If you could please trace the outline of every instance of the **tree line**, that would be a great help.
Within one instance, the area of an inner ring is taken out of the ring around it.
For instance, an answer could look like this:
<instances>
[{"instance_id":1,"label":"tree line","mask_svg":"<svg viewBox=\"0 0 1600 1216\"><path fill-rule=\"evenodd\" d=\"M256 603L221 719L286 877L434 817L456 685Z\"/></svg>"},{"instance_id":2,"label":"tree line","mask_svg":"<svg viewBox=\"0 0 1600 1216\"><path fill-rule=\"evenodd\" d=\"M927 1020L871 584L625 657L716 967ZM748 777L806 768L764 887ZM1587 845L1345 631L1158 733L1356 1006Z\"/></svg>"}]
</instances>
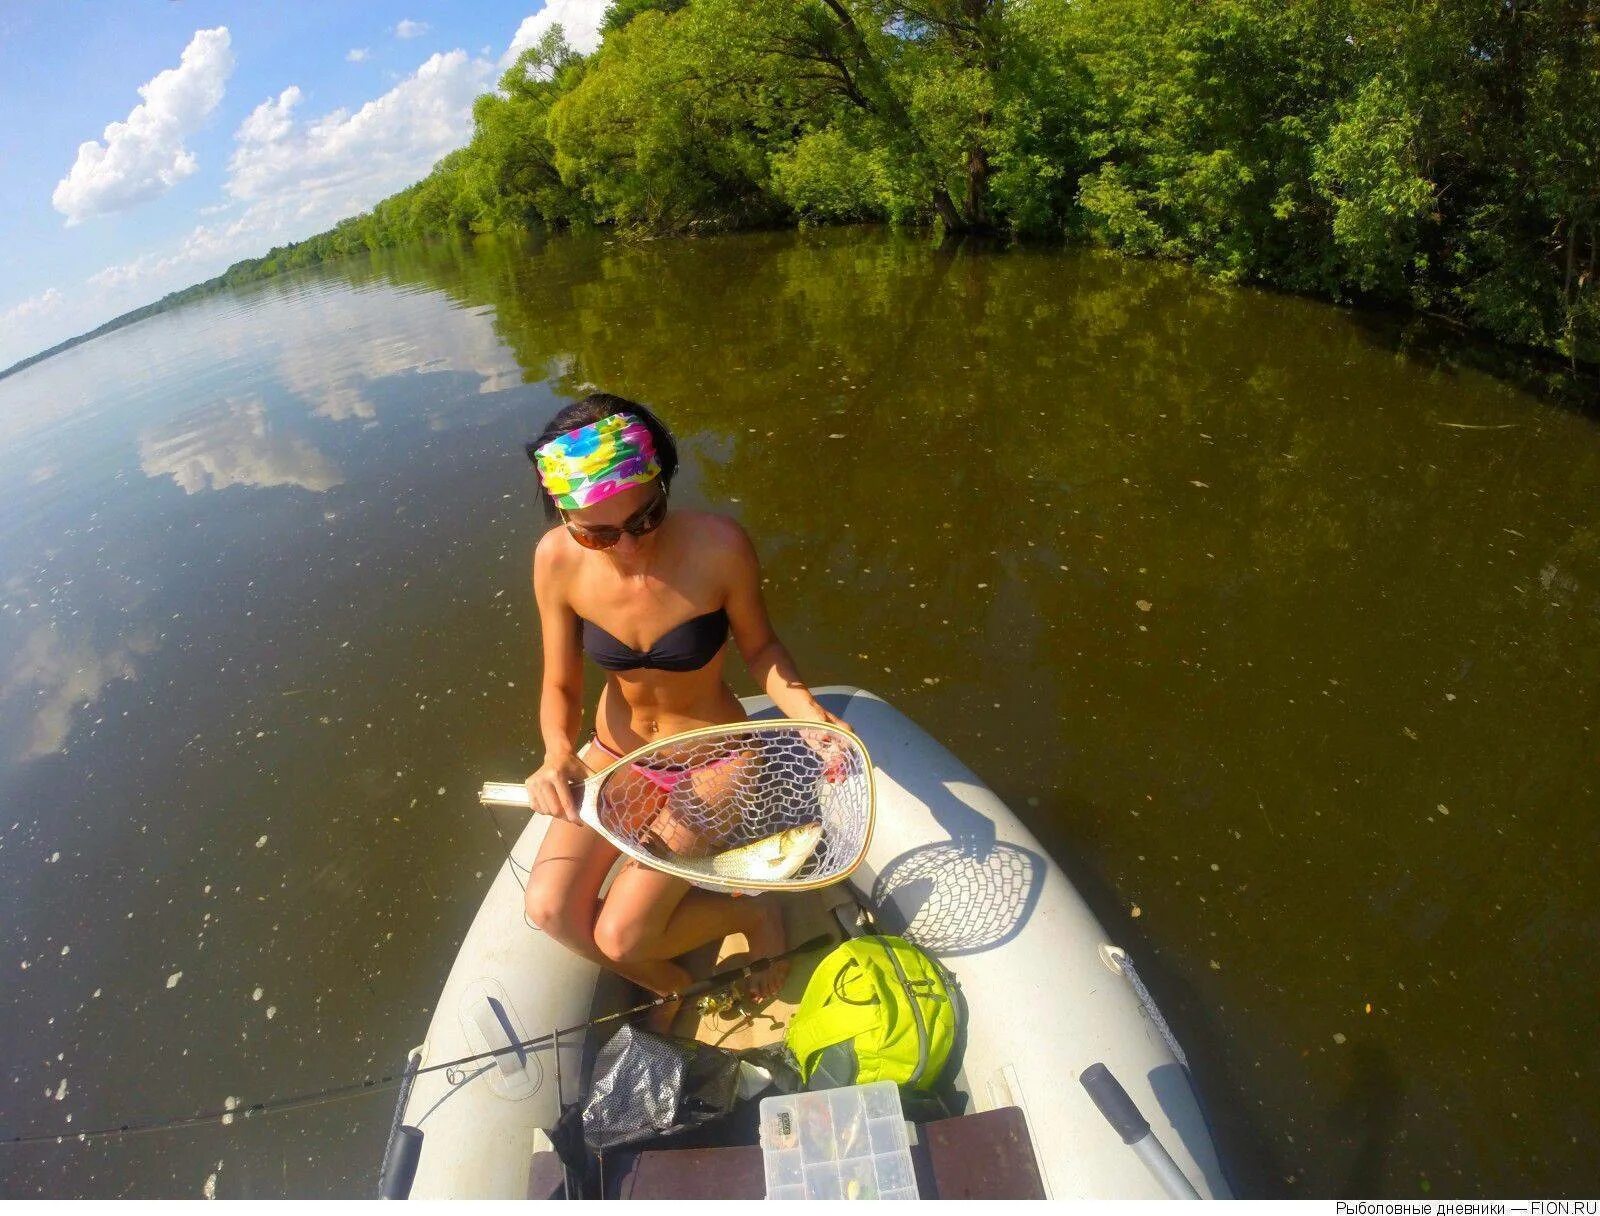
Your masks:
<instances>
[{"instance_id":1,"label":"tree line","mask_svg":"<svg viewBox=\"0 0 1600 1216\"><path fill-rule=\"evenodd\" d=\"M615 0L594 54L577 54L555 27L476 102L471 143L441 160L427 178L324 233L243 263L183 296L352 253L453 233L596 224L660 233L867 221L1099 243L1135 254L1188 260L1220 278L1432 313L1501 340L1593 363L1600 348L1600 0L728 0Z\"/></svg>"}]
</instances>

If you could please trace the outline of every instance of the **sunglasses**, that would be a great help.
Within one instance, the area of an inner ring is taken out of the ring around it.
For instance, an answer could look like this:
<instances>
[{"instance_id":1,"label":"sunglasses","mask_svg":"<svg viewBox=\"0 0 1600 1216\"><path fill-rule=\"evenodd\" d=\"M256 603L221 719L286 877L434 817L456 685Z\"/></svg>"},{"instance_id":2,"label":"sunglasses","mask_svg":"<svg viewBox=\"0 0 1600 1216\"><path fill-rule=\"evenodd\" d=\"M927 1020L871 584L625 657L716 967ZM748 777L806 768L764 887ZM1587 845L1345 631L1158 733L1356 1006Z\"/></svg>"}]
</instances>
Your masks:
<instances>
[{"instance_id":1,"label":"sunglasses","mask_svg":"<svg viewBox=\"0 0 1600 1216\"><path fill-rule=\"evenodd\" d=\"M637 538L647 535L660 527L667 513L667 494L661 489L653 501L626 519L619 525L587 525L574 522L562 513L563 520L570 534L580 545L592 550L606 550L616 545L624 532Z\"/></svg>"}]
</instances>

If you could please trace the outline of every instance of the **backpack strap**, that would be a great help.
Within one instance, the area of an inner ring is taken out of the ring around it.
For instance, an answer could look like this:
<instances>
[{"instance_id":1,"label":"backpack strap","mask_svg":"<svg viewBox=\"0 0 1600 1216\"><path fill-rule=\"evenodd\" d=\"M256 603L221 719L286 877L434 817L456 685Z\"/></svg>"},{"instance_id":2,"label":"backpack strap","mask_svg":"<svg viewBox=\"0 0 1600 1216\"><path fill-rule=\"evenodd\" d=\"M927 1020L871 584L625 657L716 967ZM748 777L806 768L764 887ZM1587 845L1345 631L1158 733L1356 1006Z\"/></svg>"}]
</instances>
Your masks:
<instances>
[{"instance_id":1,"label":"backpack strap","mask_svg":"<svg viewBox=\"0 0 1600 1216\"><path fill-rule=\"evenodd\" d=\"M788 1028L787 1044L800 1063L801 1076L808 1079L814 1059L825 1049L852 1040L876 1027L881 1021L880 1001L875 992L870 1001L852 1000L844 995L844 988L852 969L861 967L860 960L851 953L830 976L815 973Z\"/></svg>"}]
</instances>

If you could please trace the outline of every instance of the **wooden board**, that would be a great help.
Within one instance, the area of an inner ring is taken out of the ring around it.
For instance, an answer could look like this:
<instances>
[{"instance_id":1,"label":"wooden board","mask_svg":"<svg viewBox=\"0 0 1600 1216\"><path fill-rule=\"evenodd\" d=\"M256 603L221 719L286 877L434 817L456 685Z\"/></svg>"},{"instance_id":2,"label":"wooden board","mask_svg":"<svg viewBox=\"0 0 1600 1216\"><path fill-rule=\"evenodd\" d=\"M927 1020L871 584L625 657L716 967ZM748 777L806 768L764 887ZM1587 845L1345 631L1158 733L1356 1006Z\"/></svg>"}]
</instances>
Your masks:
<instances>
[{"instance_id":1,"label":"wooden board","mask_svg":"<svg viewBox=\"0 0 1600 1216\"><path fill-rule=\"evenodd\" d=\"M777 998L758 1008L743 1006L721 1012L702 1012L691 1004L681 1011L673 1026L673 1034L736 1051L781 1042L811 974L825 951L815 951L795 957L784 985ZM811 892L756 897L780 901L788 942L795 943L826 933L835 941L842 939L841 929L831 910L838 905L855 906L848 888L842 886ZM748 946L742 934L734 934L715 947L706 946L682 960L694 975L710 974L732 956L746 952Z\"/></svg>"},{"instance_id":2,"label":"wooden board","mask_svg":"<svg viewBox=\"0 0 1600 1216\"><path fill-rule=\"evenodd\" d=\"M939 1199L1042 1199L1046 1197L1023 1112L1015 1106L926 1123L921 1130Z\"/></svg>"}]
</instances>

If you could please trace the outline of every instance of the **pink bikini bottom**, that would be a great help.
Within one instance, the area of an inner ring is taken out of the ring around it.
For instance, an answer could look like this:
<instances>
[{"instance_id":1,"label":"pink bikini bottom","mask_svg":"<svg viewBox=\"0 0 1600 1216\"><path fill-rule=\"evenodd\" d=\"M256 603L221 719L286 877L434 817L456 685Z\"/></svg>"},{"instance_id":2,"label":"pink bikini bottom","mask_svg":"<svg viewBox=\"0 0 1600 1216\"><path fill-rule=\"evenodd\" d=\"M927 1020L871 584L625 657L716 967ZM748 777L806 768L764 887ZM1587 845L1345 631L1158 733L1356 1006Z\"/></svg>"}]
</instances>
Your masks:
<instances>
[{"instance_id":1,"label":"pink bikini bottom","mask_svg":"<svg viewBox=\"0 0 1600 1216\"><path fill-rule=\"evenodd\" d=\"M654 766L636 763L631 766L634 771L666 794L670 794L681 781L695 769L680 765ZM607 746L595 733L592 741L596 747L614 761L622 759L624 755ZM698 771L710 771L729 763L734 757L725 756L698 766Z\"/></svg>"}]
</instances>

